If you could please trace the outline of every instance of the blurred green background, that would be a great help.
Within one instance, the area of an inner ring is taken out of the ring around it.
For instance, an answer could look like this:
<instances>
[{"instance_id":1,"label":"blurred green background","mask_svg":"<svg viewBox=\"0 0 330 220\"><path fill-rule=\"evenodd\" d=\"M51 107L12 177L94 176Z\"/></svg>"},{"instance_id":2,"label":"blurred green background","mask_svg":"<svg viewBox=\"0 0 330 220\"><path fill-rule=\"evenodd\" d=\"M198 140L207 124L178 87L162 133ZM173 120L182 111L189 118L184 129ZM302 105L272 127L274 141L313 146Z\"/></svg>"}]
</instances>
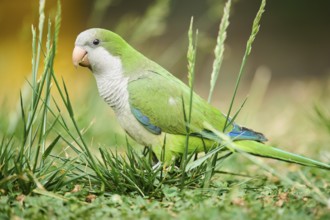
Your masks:
<instances>
[{"instance_id":1,"label":"blurred green background","mask_svg":"<svg viewBox=\"0 0 330 220\"><path fill-rule=\"evenodd\" d=\"M288 145L308 145L305 140L312 140L315 136L310 118L314 102L326 102L330 93L330 1L324 0L315 1L307 0L275 0L267 2L266 10L261 22L261 29L255 42L245 70L245 74L239 92L237 107L249 93L250 98L239 119L240 123L264 132L273 142ZM112 116L111 112L97 95L94 79L88 70L82 68L74 69L70 59L76 35L89 27L100 27L112 30L123 36L127 41L144 54L162 65L179 78L186 81L186 54L188 41L186 36L191 16L194 16L195 26L199 31L196 70L197 77L196 90L202 97L207 97L213 57L213 50L225 1L213 0L145 0L141 1L131 0L71 0L62 2L62 24L55 66L56 74L63 77L76 104L75 108L80 118L92 108L95 114L89 116L87 120L96 122L94 128L102 133L102 128L97 126L101 124L105 117ZM15 108L21 87L30 76L31 68L31 24L37 26L38 16L38 1L28 1L13 0L0 2L0 103L10 109ZM251 31L252 22L260 4L257 0L233 1L226 45L224 62L220 73L218 85L214 95L213 104L226 112L233 89L247 40ZM50 0L46 4L48 13L55 15L56 1ZM290 140L280 141L283 136L294 136ZM105 136L110 134L103 125ZM304 153L303 147L301 150L296 153ZM311 132L306 133L306 126Z\"/></svg>"}]
</instances>

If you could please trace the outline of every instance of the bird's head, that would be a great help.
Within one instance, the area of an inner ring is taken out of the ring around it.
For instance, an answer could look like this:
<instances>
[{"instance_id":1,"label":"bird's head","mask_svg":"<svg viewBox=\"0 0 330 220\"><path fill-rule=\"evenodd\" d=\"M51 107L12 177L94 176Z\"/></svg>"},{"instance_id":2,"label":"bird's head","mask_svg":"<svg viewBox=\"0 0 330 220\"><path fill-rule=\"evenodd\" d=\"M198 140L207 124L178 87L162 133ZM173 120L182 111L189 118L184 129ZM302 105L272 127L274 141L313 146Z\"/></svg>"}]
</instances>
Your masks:
<instances>
[{"instance_id":1,"label":"bird's head","mask_svg":"<svg viewBox=\"0 0 330 220\"><path fill-rule=\"evenodd\" d=\"M72 58L74 66L76 67L80 66L87 67L94 72L104 69L111 67L115 68L115 63L120 61L121 56L127 48L128 44L118 35L110 31L104 29L94 28L93 29L89 29L79 34L75 42L75 49L74 47Z\"/></svg>"}]
</instances>

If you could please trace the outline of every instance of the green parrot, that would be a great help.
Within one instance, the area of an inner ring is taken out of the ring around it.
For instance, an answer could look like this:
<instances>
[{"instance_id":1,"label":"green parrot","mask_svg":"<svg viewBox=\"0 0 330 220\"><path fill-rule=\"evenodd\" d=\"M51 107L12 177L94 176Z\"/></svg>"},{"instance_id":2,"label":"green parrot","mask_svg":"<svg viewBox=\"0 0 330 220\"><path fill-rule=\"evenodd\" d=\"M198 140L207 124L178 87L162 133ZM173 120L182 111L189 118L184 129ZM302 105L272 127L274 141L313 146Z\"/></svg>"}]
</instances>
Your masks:
<instances>
[{"instance_id":1,"label":"green parrot","mask_svg":"<svg viewBox=\"0 0 330 220\"><path fill-rule=\"evenodd\" d=\"M187 129L187 122L184 116L189 112L190 88L158 64L149 59L132 47L118 35L108 30L93 28L80 33L75 42L75 47L73 51L73 64L77 67L78 65L89 68L95 77L99 94L114 111L119 123L129 136L138 143L151 148L159 160L163 159L167 164L185 152ZM223 132L234 142L237 151L241 151L256 155L273 158L308 166L330 169L330 165L272 147L264 144L267 140L264 135L231 122L225 128L226 116L199 96L193 93L191 120L189 126L190 134L188 146L188 153L199 152L212 149L220 144L213 137L218 136L210 128ZM165 152L161 151L165 143Z\"/></svg>"}]
</instances>

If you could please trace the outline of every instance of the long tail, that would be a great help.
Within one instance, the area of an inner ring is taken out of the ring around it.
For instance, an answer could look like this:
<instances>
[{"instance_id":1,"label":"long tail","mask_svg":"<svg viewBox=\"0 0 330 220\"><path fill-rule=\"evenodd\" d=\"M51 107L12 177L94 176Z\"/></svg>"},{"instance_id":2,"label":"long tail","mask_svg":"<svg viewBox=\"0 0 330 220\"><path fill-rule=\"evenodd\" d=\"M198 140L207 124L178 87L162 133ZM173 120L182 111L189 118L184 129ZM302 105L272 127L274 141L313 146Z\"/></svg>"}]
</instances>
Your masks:
<instances>
[{"instance_id":1,"label":"long tail","mask_svg":"<svg viewBox=\"0 0 330 220\"><path fill-rule=\"evenodd\" d=\"M330 170L330 165L296 154L285 151L278 148L272 147L268 145L256 141L246 140L242 140L238 141L234 141L235 145L238 149L235 150L240 150L254 155L258 155L258 156L271 158L288 162L300 164L305 166L321 168Z\"/></svg>"}]
</instances>

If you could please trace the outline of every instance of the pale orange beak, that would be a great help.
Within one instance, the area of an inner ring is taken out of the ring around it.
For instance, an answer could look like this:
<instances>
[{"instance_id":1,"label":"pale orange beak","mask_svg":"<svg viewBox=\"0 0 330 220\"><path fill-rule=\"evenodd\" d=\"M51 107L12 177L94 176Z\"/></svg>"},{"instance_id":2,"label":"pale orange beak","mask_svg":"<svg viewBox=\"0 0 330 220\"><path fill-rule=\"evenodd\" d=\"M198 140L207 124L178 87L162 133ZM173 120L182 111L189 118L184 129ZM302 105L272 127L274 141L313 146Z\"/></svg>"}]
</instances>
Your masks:
<instances>
[{"instance_id":1,"label":"pale orange beak","mask_svg":"<svg viewBox=\"0 0 330 220\"><path fill-rule=\"evenodd\" d=\"M89 67L90 69L90 64L88 58L87 51L76 45L73 51L72 58L73 63L76 68L78 67L78 65L85 67Z\"/></svg>"}]
</instances>

